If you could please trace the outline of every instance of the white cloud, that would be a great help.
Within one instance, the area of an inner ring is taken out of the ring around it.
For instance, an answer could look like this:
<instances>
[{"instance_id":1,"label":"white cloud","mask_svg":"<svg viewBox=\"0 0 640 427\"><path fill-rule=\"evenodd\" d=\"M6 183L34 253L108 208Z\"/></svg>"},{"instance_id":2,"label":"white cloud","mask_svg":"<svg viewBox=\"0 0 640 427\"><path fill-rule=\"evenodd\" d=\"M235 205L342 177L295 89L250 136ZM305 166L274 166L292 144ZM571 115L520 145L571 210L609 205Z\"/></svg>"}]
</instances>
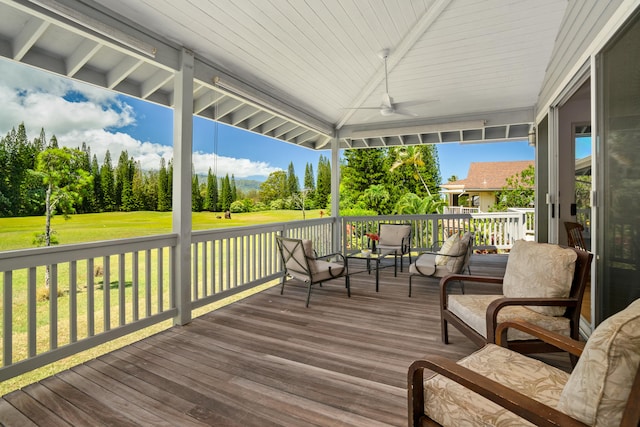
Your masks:
<instances>
[{"instance_id":1,"label":"white cloud","mask_svg":"<svg viewBox=\"0 0 640 427\"><path fill-rule=\"evenodd\" d=\"M44 127L47 139L54 135L62 146L79 147L85 142L102 165L105 153L109 149L114 168L121 153L125 149L129 156L140 162L143 169L159 169L161 156L167 161L173 157L173 147L149 141L140 141L128 134L109 130L137 124L135 111L115 93L8 61L0 60L0 100L3 106L0 118L0 134L4 135L21 123L25 124L29 140L37 136ZM255 176L268 176L271 172L281 169L262 162L248 159L219 156L209 153L195 152L192 159L195 171L204 174L217 163L217 176L223 176L227 174L240 178ZM73 101L64 98L71 93L77 94Z\"/></svg>"},{"instance_id":2,"label":"white cloud","mask_svg":"<svg viewBox=\"0 0 640 427\"><path fill-rule=\"evenodd\" d=\"M209 168L220 177L227 175L237 178L244 178L254 176L267 176L271 173L280 169L280 168L270 166L267 162L258 162L247 159L227 157L209 153L195 152L193 156L192 162L197 173L206 174ZM216 156L217 158L217 166L216 163Z\"/></svg>"}]
</instances>

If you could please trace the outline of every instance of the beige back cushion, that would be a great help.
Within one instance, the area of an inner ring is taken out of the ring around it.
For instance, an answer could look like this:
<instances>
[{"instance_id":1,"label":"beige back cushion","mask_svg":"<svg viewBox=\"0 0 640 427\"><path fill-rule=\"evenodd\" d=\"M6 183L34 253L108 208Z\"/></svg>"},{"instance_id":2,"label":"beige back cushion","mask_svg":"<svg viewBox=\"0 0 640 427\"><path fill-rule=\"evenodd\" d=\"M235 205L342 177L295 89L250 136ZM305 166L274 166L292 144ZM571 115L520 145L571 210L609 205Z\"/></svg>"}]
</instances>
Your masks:
<instances>
[{"instance_id":1,"label":"beige back cushion","mask_svg":"<svg viewBox=\"0 0 640 427\"><path fill-rule=\"evenodd\" d=\"M314 254L311 240L301 240L302 245L301 246L297 240L282 240L285 249L285 257L287 257L286 266L288 270L308 275L312 274L316 272L315 263L312 259L305 259L305 255L308 257L313 258ZM310 271L306 271L308 264ZM291 257L287 256L291 252Z\"/></svg>"},{"instance_id":2,"label":"beige back cushion","mask_svg":"<svg viewBox=\"0 0 640 427\"><path fill-rule=\"evenodd\" d=\"M410 235L411 231L411 225L393 224L380 224L379 237L379 245L394 246L401 246L404 238L404 244L408 243L408 239Z\"/></svg>"},{"instance_id":3,"label":"beige back cushion","mask_svg":"<svg viewBox=\"0 0 640 427\"><path fill-rule=\"evenodd\" d=\"M637 299L624 310L610 317L600 324L589 338L581 356L562 392L557 408L561 411L590 425L607 426L618 426L636 374L640 364L640 299Z\"/></svg>"},{"instance_id":4,"label":"beige back cushion","mask_svg":"<svg viewBox=\"0 0 640 427\"><path fill-rule=\"evenodd\" d=\"M531 242L522 240L517 240L510 251L503 283L503 294L507 297L560 298L569 297L577 255L573 249L563 248L553 244ZM530 309L542 314L554 316L561 316L566 312L566 307L526 306Z\"/></svg>"},{"instance_id":5,"label":"beige back cushion","mask_svg":"<svg viewBox=\"0 0 640 427\"><path fill-rule=\"evenodd\" d=\"M454 254L459 250L459 244L460 240L459 236L456 232L448 238L444 243L438 253L445 255ZM450 261L450 257L438 255L435 261L436 265L446 265Z\"/></svg>"},{"instance_id":6,"label":"beige back cushion","mask_svg":"<svg viewBox=\"0 0 640 427\"><path fill-rule=\"evenodd\" d=\"M471 234L467 231L459 240L456 249L455 244L450 253L450 254L459 256L454 257L450 257L446 267L450 270L449 271L455 274L461 273L466 261L468 260L468 256L469 252L468 249L471 242Z\"/></svg>"}]
</instances>

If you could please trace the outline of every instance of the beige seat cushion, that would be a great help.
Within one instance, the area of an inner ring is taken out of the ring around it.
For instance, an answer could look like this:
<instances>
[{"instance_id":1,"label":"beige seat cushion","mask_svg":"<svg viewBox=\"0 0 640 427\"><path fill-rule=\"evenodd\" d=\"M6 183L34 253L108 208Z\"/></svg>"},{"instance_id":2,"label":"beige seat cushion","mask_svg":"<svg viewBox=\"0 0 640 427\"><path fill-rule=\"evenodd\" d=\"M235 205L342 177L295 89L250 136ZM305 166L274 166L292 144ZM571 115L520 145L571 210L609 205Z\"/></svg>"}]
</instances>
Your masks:
<instances>
[{"instance_id":1,"label":"beige seat cushion","mask_svg":"<svg viewBox=\"0 0 640 427\"><path fill-rule=\"evenodd\" d=\"M534 359L492 344L489 344L457 363L554 408L570 374ZM434 420L444 426L528 426L532 424L468 389L440 375L435 375L424 381L425 393L425 413Z\"/></svg>"},{"instance_id":2,"label":"beige seat cushion","mask_svg":"<svg viewBox=\"0 0 640 427\"><path fill-rule=\"evenodd\" d=\"M328 262L323 260L314 261L316 271L313 275L313 282L319 282L331 279L340 276L344 273L345 269L344 265L332 262Z\"/></svg>"},{"instance_id":3,"label":"beige seat cushion","mask_svg":"<svg viewBox=\"0 0 640 427\"><path fill-rule=\"evenodd\" d=\"M563 391L558 404L558 409L589 425L608 426L618 426L636 374L640 364L640 299L637 299L625 309L602 322L588 339L585 349Z\"/></svg>"},{"instance_id":4,"label":"beige seat cushion","mask_svg":"<svg viewBox=\"0 0 640 427\"><path fill-rule=\"evenodd\" d=\"M461 295L453 294L448 296L448 310L459 318L477 332L487 338L486 321L486 313L488 305L493 301L504 296L498 295ZM546 316L522 306L509 306L500 310L497 319L498 323L516 319L522 319L554 332L569 336L570 332L570 323L569 319L562 317ZM529 335L513 328L508 329L508 340L524 340L534 338Z\"/></svg>"},{"instance_id":5,"label":"beige seat cushion","mask_svg":"<svg viewBox=\"0 0 640 427\"><path fill-rule=\"evenodd\" d=\"M443 277L451 273L446 265L436 265L435 260L438 255L426 253L420 255L415 262L410 265L409 270L410 274L419 274L427 276Z\"/></svg>"},{"instance_id":6,"label":"beige seat cushion","mask_svg":"<svg viewBox=\"0 0 640 427\"><path fill-rule=\"evenodd\" d=\"M574 250L552 244L532 242L521 240L517 240L510 251L503 283L503 294L507 297L531 297L564 298L569 296L574 272L577 255ZM563 316L567 307L530 306L529 308L542 314L553 316Z\"/></svg>"}]
</instances>

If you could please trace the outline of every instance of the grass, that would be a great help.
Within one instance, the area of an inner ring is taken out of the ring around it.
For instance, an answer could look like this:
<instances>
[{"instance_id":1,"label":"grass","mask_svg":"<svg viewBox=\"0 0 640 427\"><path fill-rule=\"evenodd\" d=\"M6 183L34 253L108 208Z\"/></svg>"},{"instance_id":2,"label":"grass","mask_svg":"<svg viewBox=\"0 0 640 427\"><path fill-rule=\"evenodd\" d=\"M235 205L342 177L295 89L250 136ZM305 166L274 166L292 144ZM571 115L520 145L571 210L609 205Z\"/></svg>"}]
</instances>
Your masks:
<instances>
[{"instance_id":1,"label":"grass","mask_svg":"<svg viewBox=\"0 0 640 427\"><path fill-rule=\"evenodd\" d=\"M55 216L52 220L52 227L60 244L68 244L154 235L172 232L172 212L144 212L116 212L73 215L67 220L60 216ZM224 213L200 212L192 213L192 230L200 230L244 226L299 220L303 220L302 211L278 210L246 213L233 213L230 219L224 219ZM33 243L35 234L44 232L45 217L19 217L17 218L0 218L0 251L23 249L34 247ZM320 210L305 211L307 219L320 218Z\"/></svg>"},{"instance_id":2,"label":"grass","mask_svg":"<svg viewBox=\"0 0 640 427\"><path fill-rule=\"evenodd\" d=\"M110 213L74 215L68 221L59 216L53 219L52 228L57 231L58 241L63 244L115 239L167 233L171 231L171 213L147 212L116 212ZM59 372L171 327L172 321L167 321L104 344L0 383L1 396ZM193 230L199 230L301 220L303 214L299 211L268 211L254 213L232 214L232 219L225 219L221 213L193 213ZM33 236L40 231L44 224L44 217L25 217L21 218L0 218L0 252L32 247ZM14 360L20 360L27 356L21 353L26 349L26 278L17 273L15 277L13 306L14 324ZM48 301L38 303L37 325L38 348L48 348ZM275 285L277 281L237 294L195 311L193 317L199 316ZM86 293L86 286L78 285L78 330L80 339L86 329L86 299L79 294ZM118 300L118 288L111 286L111 322L117 322ZM61 321L58 325L59 346L69 342L68 322ZM64 293L57 301L59 313L68 313L69 293L66 289ZM96 279L95 297L96 301L95 307L102 307L102 283ZM100 332L103 313L95 310L96 334ZM307 211L306 219L320 218L320 211ZM66 271L58 271L61 278L66 275ZM168 294L163 300L168 301ZM83 272L79 277L85 277Z\"/></svg>"}]
</instances>

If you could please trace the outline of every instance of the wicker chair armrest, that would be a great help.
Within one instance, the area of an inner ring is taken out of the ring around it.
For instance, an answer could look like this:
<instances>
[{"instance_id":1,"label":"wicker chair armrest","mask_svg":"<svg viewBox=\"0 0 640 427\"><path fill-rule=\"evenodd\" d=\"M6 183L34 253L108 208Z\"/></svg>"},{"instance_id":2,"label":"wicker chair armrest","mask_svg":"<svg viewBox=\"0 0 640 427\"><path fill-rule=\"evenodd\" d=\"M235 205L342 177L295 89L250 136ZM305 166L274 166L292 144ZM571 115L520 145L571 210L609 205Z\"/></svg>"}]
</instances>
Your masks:
<instances>
[{"instance_id":1,"label":"wicker chair armrest","mask_svg":"<svg viewBox=\"0 0 640 427\"><path fill-rule=\"evenodd\" d=\"M583 426L587 425L553 408L543 404L531 398L466 368L448 359L438 356L434 356L427 360L418 360L412 363L408 371L409 420L411 425L418 426L424 413L424 369L429 370L444 376L481 395L491 401L536 425L545 426Z\"/></svg>"},{"instance_id":2,"label":"wicker chair armrest","mask_svg":"<svg viewBox=\"0 0 640 427\"><path fill-rule=\"evenodd\" d=\"M539 326L523 320L514 320L498 324L496 331L496 344L507 347L507 332L509 328L514 328L533 336L547 343L552 345L561 350L566 351L576 356L580 356L585 347L585 343L543 328Z\"/></svg>"}]
</instances>

